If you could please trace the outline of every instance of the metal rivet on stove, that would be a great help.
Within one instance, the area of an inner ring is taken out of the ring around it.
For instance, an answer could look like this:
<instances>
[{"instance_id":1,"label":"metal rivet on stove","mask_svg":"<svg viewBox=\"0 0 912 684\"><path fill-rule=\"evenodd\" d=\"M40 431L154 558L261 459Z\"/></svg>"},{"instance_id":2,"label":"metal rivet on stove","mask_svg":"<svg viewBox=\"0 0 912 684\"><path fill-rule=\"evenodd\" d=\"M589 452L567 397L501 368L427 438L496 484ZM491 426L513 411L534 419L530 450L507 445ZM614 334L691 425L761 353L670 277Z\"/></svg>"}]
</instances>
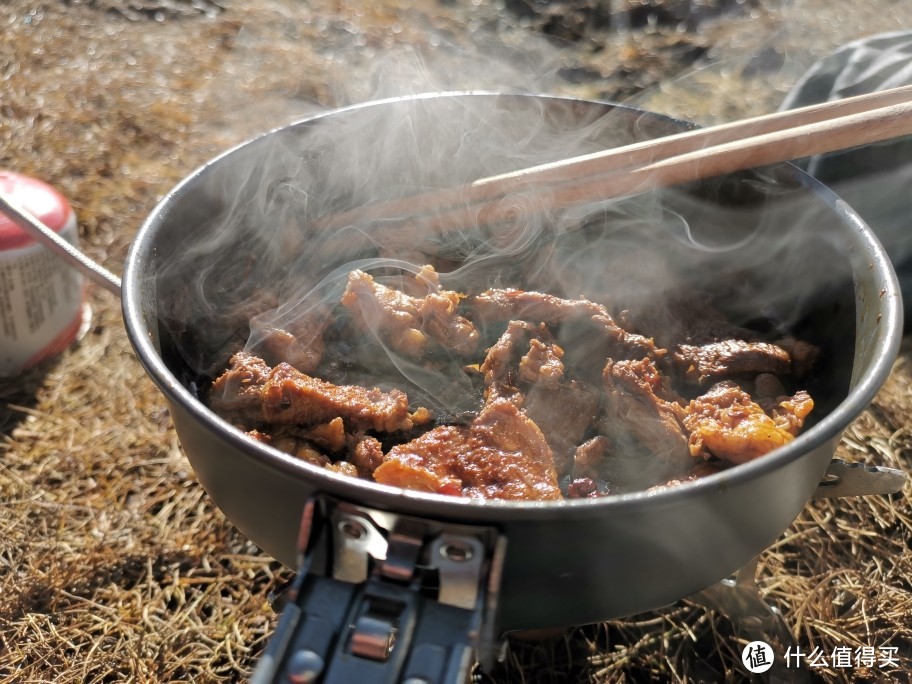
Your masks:
<instances>
[{"instance_id":1,"label":"metal rivet on stove","mask_svg":"<svg viewBox=\"0 0 912 684\"><path fill-rule=\"evenodd\" d=\"M456 542L449 542L440 547L440 552L443 557L452 562L464 562L470 560L474 554L471 546L467 544Z\"/></svg>"},{"instance_id":2,"label":"metal rivet on stove","mask_svg":"<svg viewBox=\"0 0 912 684\"><path fill-rule=\"evenodd\" d=\"M322 657L313 651L306 649L302 649L295 652L289 660L287 668L288 678L292 684L310 684L318 679L324 668L324 662Z\"/></svg>"},{"instance_id":3,"label":"metal rivet on stove","mask_svg":"<svg viewBox=\"0 0 912 684\"><path fill-rule=\"evenodd\" d=\"M347 519L340 522L338 526L339 529L342 534L350 539L355 540L360 539L366 535L366 530L363 524L357 521L349 519Z\"/></svg>"}]
</instances>

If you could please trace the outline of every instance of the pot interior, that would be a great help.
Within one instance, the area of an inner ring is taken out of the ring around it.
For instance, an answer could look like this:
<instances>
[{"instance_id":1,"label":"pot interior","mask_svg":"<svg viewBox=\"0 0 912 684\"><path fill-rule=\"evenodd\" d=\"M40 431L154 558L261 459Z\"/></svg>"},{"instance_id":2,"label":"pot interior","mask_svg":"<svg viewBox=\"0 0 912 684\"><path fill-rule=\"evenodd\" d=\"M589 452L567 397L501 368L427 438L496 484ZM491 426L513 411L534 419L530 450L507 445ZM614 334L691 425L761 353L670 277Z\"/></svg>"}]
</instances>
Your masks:
<instances>
[{"instance_id":1,"label":"pot interior","mask_svg":"<svg viewBox=\"0 0 912 684\"><path fill-rule=\"evenodd\" d=\"M732 322L768 335L792 335L822 348L819 360L802 383L816 403L807 428L826 421L827 438L841 430L871 397L871 382L850 397L852 386L883 372L896 343L897 295L889 265L858 218L825 189L789 165L779 165L559 212L538 212L542 197L520 193L505 199L521 219L508 226L450 225L429 230L421 221L359 221L350 226L323 230L320 223L328 216L373 202L387 200L680 131L688 124L625 107L530 96L465 95L410 98L339 111L272 132L226 154L192 175L164 201L143 229L128 266L127 312L135 305L141 352L150 335L157 359L148 367L185 403L203 395L232 353L253 343L256 325L285 325L315 305L338 298L348 272L357 267L388 278L433 263L447 289L476 293L493 286L538 289L571 299L593 289L608 292L614 302L640 305L665 301L679 280L704 292ZM363 362L351 383L405 388L410 397L445 417L457 416L477 403L478 389L460 373L461 358L443 360L445 373L431 372L392 355ZM586 356L587 341L571 328L559 343L571 354ZM312 479L314 470L301 465L301 477ZM778 450L796 458L800 446ZM347 347L338 356L359 352Z\"/></svg>"}]
</instances>

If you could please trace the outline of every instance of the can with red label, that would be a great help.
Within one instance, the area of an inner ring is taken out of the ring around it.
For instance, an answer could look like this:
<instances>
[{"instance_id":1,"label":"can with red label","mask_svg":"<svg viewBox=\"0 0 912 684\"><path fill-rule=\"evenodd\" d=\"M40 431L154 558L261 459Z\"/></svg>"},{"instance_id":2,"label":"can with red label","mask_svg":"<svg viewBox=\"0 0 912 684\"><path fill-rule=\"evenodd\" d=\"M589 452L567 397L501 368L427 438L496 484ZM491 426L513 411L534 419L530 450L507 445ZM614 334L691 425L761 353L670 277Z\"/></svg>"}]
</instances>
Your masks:
<instances>
[{"instance_id":1,"label":"can with red label","mask_svg":"<svg viewBox=\"0 0 912 684\"><path fill-rule=\"evenodd\" d=\"M4 214L0 213L0 377L11 376L63 351L83 333L89 324L90 312L85 300L83 277L36 241ZM0 170L0 189L17 205L35 216L74 246L78 245L76 213L59 192L44 182L12 172Z\"/></svg>"}]
</instances>

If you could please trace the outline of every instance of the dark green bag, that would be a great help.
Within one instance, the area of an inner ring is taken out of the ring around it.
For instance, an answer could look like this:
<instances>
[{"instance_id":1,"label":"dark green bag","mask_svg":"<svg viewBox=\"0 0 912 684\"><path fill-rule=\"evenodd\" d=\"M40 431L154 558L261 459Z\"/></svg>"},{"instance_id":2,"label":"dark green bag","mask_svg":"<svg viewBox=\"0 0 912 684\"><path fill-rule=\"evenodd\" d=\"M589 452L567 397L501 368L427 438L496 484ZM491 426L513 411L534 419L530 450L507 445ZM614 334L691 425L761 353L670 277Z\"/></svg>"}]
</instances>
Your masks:
<instances>
[{"instance_id":1,"label":"dark green bag","mask_svg":"<svg viewBox=\"0 0 912 684\"><path fill-rule=\"evenodd\" d=\"M832 189L860 214L876 233L891 257L901 282L905 304L907 325L912 324L912 179L912 135L892 141L821 155L800 161L799 165ZM912 30L877 35L849 43L815 64L792 89L781 106L783 110L847 97L912 84Z\"/></svg>"}]
</instances>

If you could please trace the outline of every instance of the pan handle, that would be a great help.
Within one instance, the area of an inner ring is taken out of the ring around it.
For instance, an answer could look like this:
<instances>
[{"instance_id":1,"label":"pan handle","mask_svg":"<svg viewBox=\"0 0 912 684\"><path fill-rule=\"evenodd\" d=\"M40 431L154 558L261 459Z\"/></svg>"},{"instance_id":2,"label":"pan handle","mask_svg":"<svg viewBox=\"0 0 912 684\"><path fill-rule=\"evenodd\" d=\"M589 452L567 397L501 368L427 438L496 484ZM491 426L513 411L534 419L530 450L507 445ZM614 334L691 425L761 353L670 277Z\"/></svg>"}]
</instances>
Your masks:
<instances>
[{"instance_id":1,"label":"pan handle","mask_svg":"<svg viewBox=\"0 0 912 684\"><path fill-rule=\"evenodd\" d=\"M290 589L277 629L253 673L250 684L346 684L353 682L427 684L465 684L474 661L491 664L498 650L493 628L505 539L492 527L450 525L354 506L319 494L309 501L304 511L299 542L301 557L298 573Z\"/></svg>"},{"instance_id":2,"label":"pan handle","mask_svg":"<svg viewBox=\"0 0 912 684\"><path fill-rule=\"evenodd\" d=\"M88 257L29 212L17 204L6 194L0 191L0 211L8 216L12 221L38 241L92 281L120 297L121 293L121 279Z\"/></svg>"}]
</instances>

